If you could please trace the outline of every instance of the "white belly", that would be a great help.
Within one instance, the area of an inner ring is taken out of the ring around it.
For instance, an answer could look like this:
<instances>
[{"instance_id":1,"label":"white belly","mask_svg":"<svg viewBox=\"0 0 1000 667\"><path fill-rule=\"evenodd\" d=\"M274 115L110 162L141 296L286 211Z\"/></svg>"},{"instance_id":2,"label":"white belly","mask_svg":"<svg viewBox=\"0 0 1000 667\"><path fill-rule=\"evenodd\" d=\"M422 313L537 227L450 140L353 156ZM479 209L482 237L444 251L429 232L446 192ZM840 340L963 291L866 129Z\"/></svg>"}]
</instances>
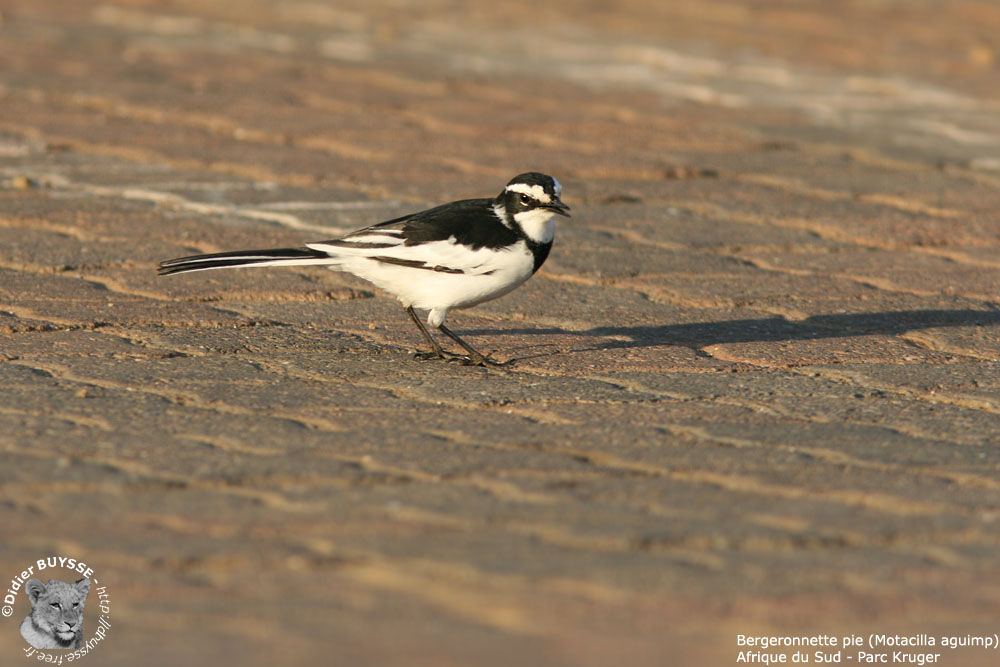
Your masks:
<instances>
[{"instance_id":1,"label":"white belly","mask_svg":"<svg viewBox=\"0 0 1000 667\"><path fill-rule=\"evenodd\" d=\"M330 268L349 272L371 282L378 287L396 296L404 305L432 311L427 321L434 327L442 323L448 310L473 306L500 297L524 283L533 273L534 257L523 241L506 250L496 251L483 248L475 252L475 261L471 261L467 249L462 273L453 273L425 268L412 268L361 257L345 257L342 264Z\"/></svg>"}]
</instances>

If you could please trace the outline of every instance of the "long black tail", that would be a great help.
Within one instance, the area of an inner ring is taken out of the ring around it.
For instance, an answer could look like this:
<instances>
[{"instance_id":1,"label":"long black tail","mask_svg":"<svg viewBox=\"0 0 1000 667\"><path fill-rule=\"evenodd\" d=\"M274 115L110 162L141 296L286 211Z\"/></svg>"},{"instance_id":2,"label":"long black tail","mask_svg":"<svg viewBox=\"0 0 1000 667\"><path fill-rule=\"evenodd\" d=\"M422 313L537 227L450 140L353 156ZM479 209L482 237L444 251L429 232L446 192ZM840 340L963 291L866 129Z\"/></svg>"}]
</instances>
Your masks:
<instances>
[{"instance_id":1,"label":"long black tail","mask_svg":"<svg viewBox=\"0 0 1000 667\"><path fill-rule=\"evenodd\" d=\"M250 266L299 265L333 264L337 261L325 252L304 248L285 248L277 249L238 251L191 256L168 260L158 264L158 275L168 275L184 272L223 268Z\"/></svg>"}]
</instances>

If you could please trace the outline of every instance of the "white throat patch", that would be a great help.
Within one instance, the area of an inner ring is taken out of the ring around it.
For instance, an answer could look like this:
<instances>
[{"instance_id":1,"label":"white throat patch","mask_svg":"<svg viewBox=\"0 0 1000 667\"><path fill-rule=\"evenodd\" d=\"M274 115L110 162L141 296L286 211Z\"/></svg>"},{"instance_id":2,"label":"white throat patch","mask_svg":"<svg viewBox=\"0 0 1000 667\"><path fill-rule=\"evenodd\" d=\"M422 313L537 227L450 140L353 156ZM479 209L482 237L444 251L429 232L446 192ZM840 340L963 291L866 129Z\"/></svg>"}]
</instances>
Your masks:
<instances>
[{"instance_id":1,"label":"white throat patch","mask_svg":"<svg viewBox=\"0 0 1000 667\"><path fill-rule=\"evenodd\" d=\"M553 241L555 231L554 214L550 209L533 209L513 214L514 220L528 238L535 243L547 244Z\"/></svg>"}]
</instances>

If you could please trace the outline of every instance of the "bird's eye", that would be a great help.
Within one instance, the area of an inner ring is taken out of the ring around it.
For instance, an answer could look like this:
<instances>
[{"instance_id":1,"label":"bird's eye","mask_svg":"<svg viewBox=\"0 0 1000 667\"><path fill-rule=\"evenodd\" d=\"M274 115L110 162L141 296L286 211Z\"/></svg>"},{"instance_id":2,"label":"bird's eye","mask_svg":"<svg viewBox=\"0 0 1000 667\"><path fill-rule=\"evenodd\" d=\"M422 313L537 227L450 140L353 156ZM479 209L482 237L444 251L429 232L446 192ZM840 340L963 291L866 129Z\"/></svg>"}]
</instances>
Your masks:
<instances>
[{"instance_id":1,"label":"bird's eye","mask_svg":"<svg viewBox=\"0 0 1000 667\"><path fill-rule=\"evenodd\" d=\"M520 203L524 205L528 205L531 201L531 197L529 195L525 194L521 194L519 198Z\"/></svg>"}]
</instances>

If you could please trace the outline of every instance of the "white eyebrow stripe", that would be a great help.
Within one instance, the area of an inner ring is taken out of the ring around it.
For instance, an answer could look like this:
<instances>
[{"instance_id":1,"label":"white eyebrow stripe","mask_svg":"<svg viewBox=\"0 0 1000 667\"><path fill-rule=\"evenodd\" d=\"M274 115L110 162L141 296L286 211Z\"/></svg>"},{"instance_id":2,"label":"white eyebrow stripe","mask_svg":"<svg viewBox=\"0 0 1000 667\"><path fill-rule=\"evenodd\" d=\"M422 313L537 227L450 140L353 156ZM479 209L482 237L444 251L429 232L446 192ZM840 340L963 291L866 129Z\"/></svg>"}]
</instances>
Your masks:
<instances>
[{"instance_id":1,"label":"white eyebrow stripe","mask_svg":"<svg viewBox=\"0 0 1000 667\"><path fill-rule=\"evenodd\" d=\"M550 195L546 193L543 187L539 185L529 185L522 183L516 183L506 186L505 190L527 195L540 202L545 203L550 203L551 199Z\"/></svg>"}]
</instances>

